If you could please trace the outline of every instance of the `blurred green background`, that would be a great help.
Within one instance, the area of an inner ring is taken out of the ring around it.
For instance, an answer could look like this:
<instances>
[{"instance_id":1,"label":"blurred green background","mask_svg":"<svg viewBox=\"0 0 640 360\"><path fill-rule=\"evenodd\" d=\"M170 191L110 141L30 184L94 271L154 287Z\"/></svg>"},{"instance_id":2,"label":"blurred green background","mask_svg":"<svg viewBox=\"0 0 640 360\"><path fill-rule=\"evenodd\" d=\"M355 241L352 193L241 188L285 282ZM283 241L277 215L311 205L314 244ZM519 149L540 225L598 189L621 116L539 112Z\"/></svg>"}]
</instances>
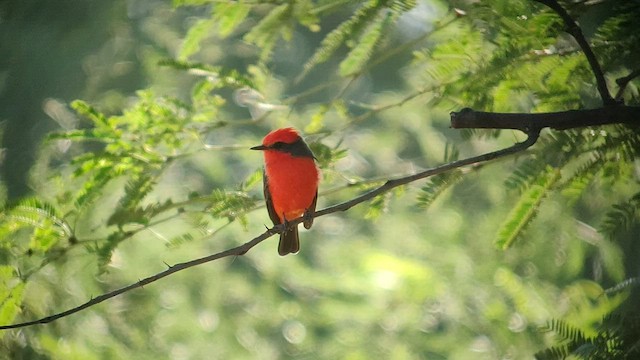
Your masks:
<instances>
[{"instance_id":1,"label":"blurred green background","mask_svg":"<svg viewBox=\"0 0 640 360\"><path fill-rule=\"evenodd\" d=\"M455 146L462 158L505 147L525 138L518 132L471 134L449 128L449 112L468 106L487 111L555 111L598 106L598 97L580 51L559 55L570 40L549 30L560 26L525 21L554 18L530 2L463 2L419 1L396 18L364 70L353 76L340 76L338 68L356 40L305 74L305 65L326 35L365 2L310 2L295 13L290 32L284 31L267 56L260 54L265 44L246 35L266 18L276 5L256 5L232 32L225 33L216 9L225 5L206 1L125 1L64 0L58 1L3 1L0 6L0 118L3 123L3 198L8 207L31 195L56 204L66 204L85 179L72 178L75 156L102 152L102 145L56 139L42 143L47 133L93 127L68 106L75 98L84 100L106 115L120 115L146 98L166 97L189 104L204 93L203 115L211 116L195 125L202 137L183 136L174 156L144 199L145 204L183 201L186 205L174 213L162 213L144 224L109 222L125 191L127 172L108 181L91 204L65 213L75 236L39 252L26 230L5 231L1 256L3 297L21 281L26 285L16 306L0 316L10 322L27 321L71 308L93 297L164 270L166 266L230 248L259 235L270 222L263 206L259 174L263 157L248 150L273 128L292 125L304 131L316 151L325 151L319 208L345 201L389 179L443 163L451 146ZM630 276L636 251L637 223L621 234L621 242L609 242L597 229L610 205L627 199L638 190L637 173L625 168L615 175L615 181L593 181L576 200L558 191L549 194L536 211L537 216L513 248L502 250L495 245L497 231L522 193L505 183L523 161L543 155L529 152L466 170L459 182L426 207L422 180L369 203L319 219L310 231L301 231L301 253L279 258L274 236L242 256L195 267L50 324L0 332L0 357L19 359L216 359L220 358L429 359L522 359L554 344L553 334L540 330L549 320L561 318L593 336L602 318L625 301L628 292L602 293ZM236 85L204 91L200 73L160 64L167 59L217 66L248 76L267 103L288 105L258 120L233 100ZM202 220L212 209L189 199L218 189L242 191L252 202L238 216L227 213ZM580 9L587 34L592 34L610 14L606 4ZM123 228L136 233L117 242L102 262L101 243ZM536 59L530 46L548 46L553 41L557 55ZM510 31L530 34L530 39L503 41L506 25ZM629 65L611 59L610 74L626 74ZM514 61L482 67L483 60L501 56ZM631 82L626 101L637 104L637 82ZM140 109L124 114L123 124L142 113ZM468 77L467 70L493 87ZM544 25L546 40L534 32ZM456 17L453 6L469 12Z\"/></svg>"}]
</instances>

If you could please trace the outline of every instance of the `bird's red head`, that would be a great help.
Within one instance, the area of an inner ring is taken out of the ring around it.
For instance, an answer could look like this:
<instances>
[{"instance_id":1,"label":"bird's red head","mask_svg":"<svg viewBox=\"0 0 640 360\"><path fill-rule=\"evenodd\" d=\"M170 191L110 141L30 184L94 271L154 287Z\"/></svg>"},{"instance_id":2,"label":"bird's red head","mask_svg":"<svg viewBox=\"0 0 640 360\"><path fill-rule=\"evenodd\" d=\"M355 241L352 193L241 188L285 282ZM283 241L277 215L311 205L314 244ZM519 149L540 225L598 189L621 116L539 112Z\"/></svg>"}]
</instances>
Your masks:
<instances>
[{"instance_id":1,"label":"bird's red head","mask_svg":"<svg viewBox=\"0 0 640 360\"><path fill-rule=\"evenodd\" d=\"M292 144L300 139L299 133L293 128L289 127L287 128L277 129L271 132L264 137L262 144L263 145L268 147L273 145L278 142L289 144Z\"/></svg>"},{"instance_id":2,"label":"bird's red head","mask_svg":"<svg viewBox=\"0 0 640 360\"><path fill-rule=\"evenodd\" d=\"M266 135L261 145L250 148L253 150L260 150L265 151L265 156L270 158L274 156L280 156L284 154L288 156L314 158L313 154L307 145L295 129L289 127L275 130Z\"/></svg>"}]
</instances>

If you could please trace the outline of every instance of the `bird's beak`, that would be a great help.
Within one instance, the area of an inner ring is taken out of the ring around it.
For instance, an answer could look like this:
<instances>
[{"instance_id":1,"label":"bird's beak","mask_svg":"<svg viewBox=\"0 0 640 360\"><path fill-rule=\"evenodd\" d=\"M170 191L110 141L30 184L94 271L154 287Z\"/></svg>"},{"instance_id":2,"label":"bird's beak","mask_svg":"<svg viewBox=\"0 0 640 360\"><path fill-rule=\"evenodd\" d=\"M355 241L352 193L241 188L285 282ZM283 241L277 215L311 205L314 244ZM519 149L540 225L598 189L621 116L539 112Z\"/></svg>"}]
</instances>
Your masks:
<instances>
[{"instance_id":1,"label":"bird's beak","mask_svg":"<svg viewBox=\"0 0 640 360\"><path fill-rule=\"evenodd\" d=\"M254 150L265 150L269 148L263 145L259 145L257 146L252 147L249 149Z\"/></svg>"}]
</instances>

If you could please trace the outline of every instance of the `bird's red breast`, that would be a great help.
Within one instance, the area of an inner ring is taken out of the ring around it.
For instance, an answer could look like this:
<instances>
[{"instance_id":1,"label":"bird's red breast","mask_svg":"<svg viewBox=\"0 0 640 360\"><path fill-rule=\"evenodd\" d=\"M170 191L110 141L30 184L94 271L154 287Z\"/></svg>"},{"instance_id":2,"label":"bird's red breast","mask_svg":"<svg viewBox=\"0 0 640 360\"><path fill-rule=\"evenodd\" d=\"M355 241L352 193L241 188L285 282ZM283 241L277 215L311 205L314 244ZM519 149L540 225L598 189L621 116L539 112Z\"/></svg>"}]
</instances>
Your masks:
<instances>
[{"instance_id":1,"label":"bird's red breast","mask_svg":"<svg viewBox=\"0 0 640 360\"><path fill-rule=\"evenodd\" d=\"M289 220L299 217L310 207L317 193L319 174L312 154L295 130L291 128L283 128L270 133L263 139L263 146L270 147L264 150L265 168L265 173L269 185L269 189L274 208L281 221L283 215ZM276 145L279 143L287 145Z\"/></svg>"},{"instance_id":2,"label":"bird's red breast","mask_svg":"<svg viewBox=\"0 0 640 360\"><path fill-rule=\"evenodd\" d=\"M318 184L318 171L312 158L295 157L285 153L266 151L264 155L265 157L265 171L274 208L281 221L283 215L288 220L294 219L301 216L304 212L312 203L316 195Z\"/></svg>"}]
</instances>

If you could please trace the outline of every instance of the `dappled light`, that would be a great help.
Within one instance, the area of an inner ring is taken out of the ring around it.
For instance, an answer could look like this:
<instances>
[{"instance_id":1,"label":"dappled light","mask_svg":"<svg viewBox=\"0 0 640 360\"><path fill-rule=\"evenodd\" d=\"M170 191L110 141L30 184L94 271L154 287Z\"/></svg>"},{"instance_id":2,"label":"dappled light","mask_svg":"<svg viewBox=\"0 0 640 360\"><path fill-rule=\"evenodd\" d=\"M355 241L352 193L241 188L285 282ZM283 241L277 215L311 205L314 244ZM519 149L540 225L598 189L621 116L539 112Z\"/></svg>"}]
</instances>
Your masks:
<instances>
[{"instance_id":1,"label":"dappled light","mask_svg":"<svg viewBox=\"0 0 640 360\"><path fill-rule=\"evenodd\" d=\"M640 8L636 2L531 0L467 1L418 0L362 1L298 1L121 0L74 0L61 3L5 2L0 7L0 116L2 133L0 199L0 359L236 359L486 359L635 358L640 331L637 311L640 208L638 153Z\"/></svg>"}]
</instances>

